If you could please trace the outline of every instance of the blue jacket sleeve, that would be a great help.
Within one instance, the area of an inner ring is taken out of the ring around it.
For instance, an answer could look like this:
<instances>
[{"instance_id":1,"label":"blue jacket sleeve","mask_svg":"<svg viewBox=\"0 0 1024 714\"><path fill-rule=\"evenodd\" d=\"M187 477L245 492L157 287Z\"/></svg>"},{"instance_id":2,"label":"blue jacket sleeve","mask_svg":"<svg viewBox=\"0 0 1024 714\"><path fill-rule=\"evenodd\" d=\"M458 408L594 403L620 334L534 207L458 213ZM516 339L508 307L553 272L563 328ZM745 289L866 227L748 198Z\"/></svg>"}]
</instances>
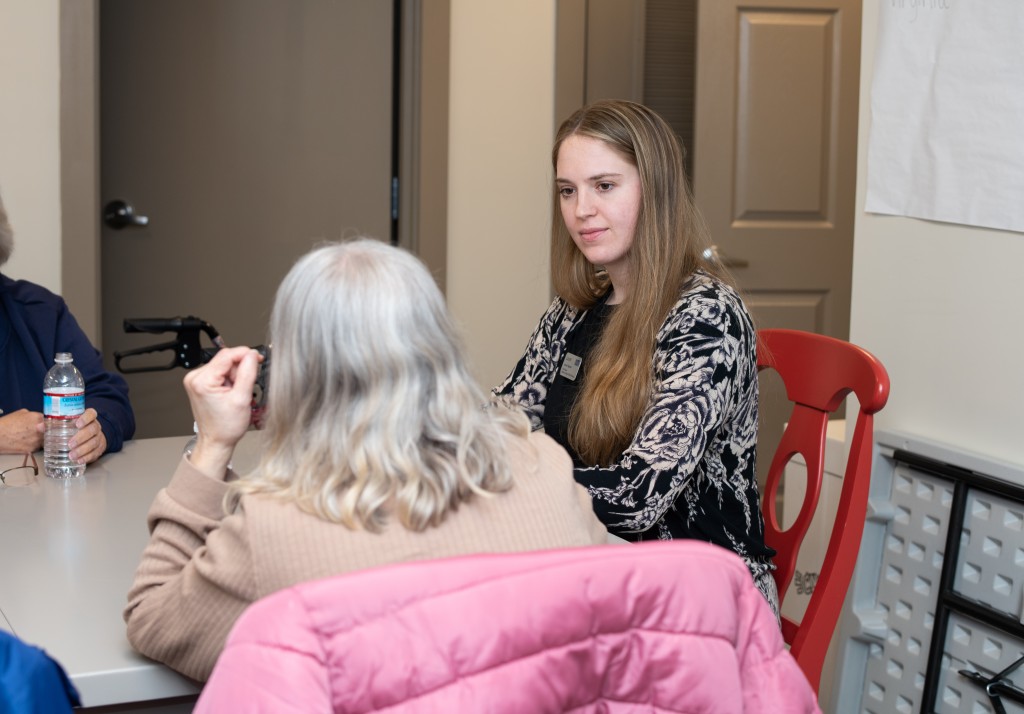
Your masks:
<instances>
[{"instance_id":1,"label":"blue jacket sleeve","mask_svg":"<svg viewBox=\"0 0 1024 714\"><path fill-rule=\"evenodd\" d=\"M86 386L86 407L95 409L106 439L108 452L120 451L124 442L134 435L135 421L124 378L105 369L99 351L92 345L62 298L43 287L27 281L14 281L0 274L0 298L9 318L13 338L20 343L21 350L9 351L6 360L17 360L3 365L20 379L21 405L11 405L39 411L41 404L41 389L46 371L51 367L56 352L72 352L76 367L82 372ZM40 401L28 401L29 394Z\"/></svg>"},{"instance_id":2,"label":"blue jacket sleeve","mask_svg":"<svg viewBox=\"0 0 1024 714\"><path fill-rule=\"evenodd\" d=\"M124 441L132 438L135 430L134 414L128 396L128 387L123 377L108 371L103 366L101 354L91 343L62 299L57 316L54 352L63 351L72 352L76 366L82 372L86 385L86 408L95 408L107 442L107 452L116 452L121 450Z\"/></svg>"}]
</instances>

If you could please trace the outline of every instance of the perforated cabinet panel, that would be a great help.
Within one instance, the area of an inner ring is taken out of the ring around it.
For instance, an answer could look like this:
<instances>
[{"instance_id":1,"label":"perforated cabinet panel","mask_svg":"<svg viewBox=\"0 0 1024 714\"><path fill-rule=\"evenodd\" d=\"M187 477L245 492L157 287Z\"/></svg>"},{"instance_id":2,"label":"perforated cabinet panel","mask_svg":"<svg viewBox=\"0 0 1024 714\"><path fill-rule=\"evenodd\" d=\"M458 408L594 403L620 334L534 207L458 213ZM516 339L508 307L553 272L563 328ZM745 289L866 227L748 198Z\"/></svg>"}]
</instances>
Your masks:
<instances>
[{"instance_id":1,"label":"perforated cabinet panel","mask_svg":"<svg viewBox=\"0 0 1024 714\"><path fill-rule=\"evenodd\" d=\"M940 676L935 711L944 714L991 714L995 711L989 699L980 688L966 680L959 672L966 669L990 676L1005 669L1024 654L1024 643L1017 639L964 616L953 614L950 618ZM1024 714L1024 707L1004 698L1002 702L1008 714ZM1016 671L1010 678L1020 687L1024 681L1024 672Z\"/></svg>"},{"instance_id":2,"label":"perforated cabinet panel","mask_svg":"<svg viewBox=\"0 0 1024 714\"><path fill-rule=\"evenodd\" d=\"M885 535L876 606L885 614L887 630L883 643L870 645L862 710L870 714L909 714L920 710L929 646L934 619L935 591L941 572L952 490L949 484L899 465L893 473L891 499L894 514Z\"/></svg>"},{"instance_id":3,"label":"perforated cabinet panel","mask_svg":"<svg viewBox=\"0 0 1024 714\"><path fill-rule=\"evenodd\" d=\"M954 589L965 596L985 603L992 607L1016 618L1020 618L1024 588L1024 505L996 495L971 492L968 497Z\"/></svg>"},{"instance_id":4,"label":"perforated cabinet panel","mask_svg":"<svg viewBox=\"0 0 1024 714\"><path fill-rule=\"evenodd\" d=\"M894 432L876 432L877 449L870 490L869 514L857 569L840 623L835 677L838 681L830 702L822 702L823 710L835 714L998 713L984 686L1014 664L995 690L1006 713L1024 714L1024 483L1024 466L995 461L916 437Z\"/></svg>"}]
</instances>

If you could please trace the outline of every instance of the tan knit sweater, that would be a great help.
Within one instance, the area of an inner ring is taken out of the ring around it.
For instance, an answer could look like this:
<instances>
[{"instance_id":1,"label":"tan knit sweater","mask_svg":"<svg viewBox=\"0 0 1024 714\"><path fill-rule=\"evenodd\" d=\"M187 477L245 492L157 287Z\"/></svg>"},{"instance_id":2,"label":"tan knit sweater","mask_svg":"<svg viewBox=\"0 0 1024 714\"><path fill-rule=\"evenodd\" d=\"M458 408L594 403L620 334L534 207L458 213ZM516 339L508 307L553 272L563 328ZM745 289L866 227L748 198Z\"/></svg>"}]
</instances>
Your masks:
<instances>
[{"instance_id":1,"label":"tan knit sweater","mask_svg":"<svg viewBox=\"0 0 1024 714\"><path fill-rule=\"evenodd\" d=\"M510 449L515 484L511 490L492 498L477 498L448 516L440 526L415 534L394 523L381 534L353 531L304 512L292 503L265 496L244 496L237 511L225 517L221 505L228 485L203 475L182 458L169 486L158 493L148 515L151 537L140 562L124 613L129 641L141 653L198 680L206 681L232 626L247 605L264 596L300 582L391 563L483 552L505 552L606 543L606 530L593 513L587 492L573 480L571 460L564 450L547 436L535 431L526 441L517 439Z\"/></svg>"}]
</instances>

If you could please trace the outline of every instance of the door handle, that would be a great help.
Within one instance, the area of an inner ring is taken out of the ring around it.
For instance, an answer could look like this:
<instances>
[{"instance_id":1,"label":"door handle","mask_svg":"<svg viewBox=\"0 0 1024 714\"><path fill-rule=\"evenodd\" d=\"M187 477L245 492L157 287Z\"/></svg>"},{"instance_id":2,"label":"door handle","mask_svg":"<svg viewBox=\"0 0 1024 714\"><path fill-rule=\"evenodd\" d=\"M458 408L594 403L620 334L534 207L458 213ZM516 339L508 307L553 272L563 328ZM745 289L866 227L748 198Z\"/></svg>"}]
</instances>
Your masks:
<instances>
[{"instance_id":1,"label":"door handle","mask_svg":"<svg viewBox=\"0 0 1024 714\"><path fill-rule=\"evenodd\" d=\"M136 214L134 207L129 203L123 200L117 199L107 203L104 208L103 217L105 224L112 229L119 230L128 227L143 227L148 225L149 221L148 217Z\"/></svg>"},{"instance_id":2,"label":"door handle","mask_svg":"<svg viewBox=\"0 0 1024 714\"><path fill-rule=\"evenodd\" d=\"M727 269L743 269L749 267L749 261L741 258L735 258L728 255L719 249L717 245L712 245L703 251L702 257L710 262L717 263Z\"/></svg>"}]
</instances>

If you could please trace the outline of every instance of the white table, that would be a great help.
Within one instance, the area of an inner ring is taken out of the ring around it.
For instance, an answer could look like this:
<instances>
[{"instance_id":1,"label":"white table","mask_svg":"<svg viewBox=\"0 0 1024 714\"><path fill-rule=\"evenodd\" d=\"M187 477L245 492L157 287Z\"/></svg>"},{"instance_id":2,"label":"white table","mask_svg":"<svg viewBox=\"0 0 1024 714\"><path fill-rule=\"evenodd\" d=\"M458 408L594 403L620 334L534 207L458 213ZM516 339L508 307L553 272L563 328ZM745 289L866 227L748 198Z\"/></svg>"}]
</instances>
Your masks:
<instances>
[{"instance_id":1,"label":"white table","mask_svg":"<svg viewBox=\"0 0 1024 714\"><path fill-rule=\"evenodd\" d=\"M87 708L135 702L133 711L189 712L200 687L194 682L136 653L126 639L122 611L141 554L148 540L146 515L156 492L168 482L189 436L130 441L120 453L107 455L88 467L83 477L66 481L50 479L41 473L33 485L0 489L0 626L48 652L65 667ZM251 434L241 443L235 460L239 471L252 467L258 448L258 435ZM0 455L0 470L21 464L22 456ZM42 453L35 455L42 470Z\"/></svg>"},{"instance_id":2,"label":"white table","mask_svg":"<svg viewBox=\"0 0 1024 714\"><path fill-rule=\"evenodd\" d=\"M0 627L43 649L61 663L77 687L86 710L117 705L118 714L133 712L172 714L190 713L200 688L197 683L136 653L126 639L122 612L138 561L148 540L146 514L157 491L168 483L189 436L129 441L120 453L107 455L88 467L84 477L65 481L50 479L40 473L34 484L15 488L0 488ZM237 448L233 466L242 474L254 468L259 450L259 432L250 432ZM23 456L0 455L0 470L21 464ZM35 455L42 470L42 453ZM609 542L626 542L609 535Z\"/></svg>"}]
</instances>

